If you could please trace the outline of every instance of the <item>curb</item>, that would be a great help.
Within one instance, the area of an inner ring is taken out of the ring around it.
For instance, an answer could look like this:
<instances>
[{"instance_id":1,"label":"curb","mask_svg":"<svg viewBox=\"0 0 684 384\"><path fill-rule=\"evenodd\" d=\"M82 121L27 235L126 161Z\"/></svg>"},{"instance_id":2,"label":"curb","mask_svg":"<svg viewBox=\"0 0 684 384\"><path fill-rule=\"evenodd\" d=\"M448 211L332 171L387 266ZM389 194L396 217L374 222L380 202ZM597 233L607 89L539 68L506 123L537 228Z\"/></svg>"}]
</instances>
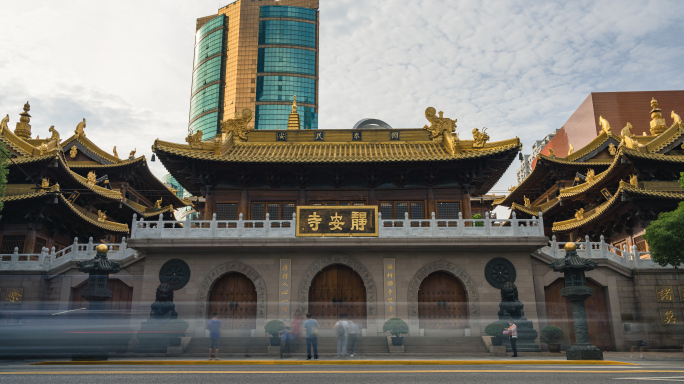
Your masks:
<instances>
[{"instance_id":1,"label":"curb","mask_svg":"<svg viewBox=\"0 0 684 384\"><path fill-rule=\"evenodd\" d=\"M393 360L323 361L291 361L269 360L258 361L238 360L215 361L205 360L170 360L166 361L144 360L133 360L129 361L47 361L29 364L33 365L140 365L161 366L184 365L212 365L279 366L326 365L433 365L437 366L444 365L571 365L578 366L619 365L638 365L638 364L615 361L591 360L581 361L569 360L519 360L515 361L503 360L406 360L399 361Z\"/></svg>"}]
</instances>

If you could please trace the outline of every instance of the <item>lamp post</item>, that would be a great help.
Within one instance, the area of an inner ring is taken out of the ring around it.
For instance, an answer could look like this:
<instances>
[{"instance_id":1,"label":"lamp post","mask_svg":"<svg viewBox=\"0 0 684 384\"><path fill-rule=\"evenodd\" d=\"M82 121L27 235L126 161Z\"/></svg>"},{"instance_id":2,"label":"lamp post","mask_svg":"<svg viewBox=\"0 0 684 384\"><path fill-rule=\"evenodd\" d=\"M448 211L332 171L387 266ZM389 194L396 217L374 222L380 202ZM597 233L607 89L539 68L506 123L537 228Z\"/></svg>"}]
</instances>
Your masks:
<instances>
[{"instance_id":1,"label":"lamp post","mask_svg":"<svg viewBox=\"0 0 684 384\"><path fill-rule=\"evenodd\" d=\"M579 257L576 250L577 248L575 244L571 242L565 245L566 255L563 259L557 260L548 265L555 271L564 273L565 283L565 288L561 288L561 295L565 297L571 301L573 319L575 334L575 344L570 347L566 352L566 356L568 360L603 360L603 352L590 342L589 337L586 311L585 304L586 299L593 295L593 290L586 286L586 281L585 272L596 268L597 263L591 260Z\"/></svg>"},{"instance_id":2,"label":"lamp post","mask_svg":"<svg viewBox=\"0 0 684 384\"><path fill-rule=\"evenodd\" d=\"M119 263L111 261L107 258L108 247L104 244L99 244L97 248L96 256L92 259L76 263L80 271L89 274L88 283L87 287L81 291L81 296L90 302L89 309L91 311L99 311L104 309L104 301L112 297L113 293L108 287L108 282L109 274L119 272L122 268ZM97 312L92 313L96 316Z\"/></svg>"}]
</instances>

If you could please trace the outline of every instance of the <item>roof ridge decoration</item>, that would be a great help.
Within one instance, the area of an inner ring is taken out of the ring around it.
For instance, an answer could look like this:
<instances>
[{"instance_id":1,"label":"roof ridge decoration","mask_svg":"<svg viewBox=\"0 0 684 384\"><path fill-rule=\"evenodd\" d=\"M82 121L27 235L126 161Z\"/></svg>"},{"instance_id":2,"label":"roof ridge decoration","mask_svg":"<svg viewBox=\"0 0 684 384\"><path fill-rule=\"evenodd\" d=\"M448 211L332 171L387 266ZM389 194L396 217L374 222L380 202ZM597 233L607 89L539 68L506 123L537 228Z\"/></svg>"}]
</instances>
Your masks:
<instances>
[{"instance_id":1,"label":"roof ridge decoration","mask_svg":"<svg viewBox=\"0 0 684 384\"><path fill-rule=\"evenodd\" d=\"M659 135L666 131L668 128L665 122L665 120L662 116L662 110L658 107L658 103L656 99L652 98L651 102L652 110L650 111L650 115L652 119L650 123L650 131L652 135Z\"/></svg>"},{"instance_id":2,"label":"roof ridge decoration","mask_svg":"<svg viewBox=\"0 0 684 384\"><path fill-rule=\"evenodd\" d=\"M93 214L89 212L84 208L72 203L60 193L58 195L61 201L62 202L81 218L94 225L103 229L112 231L116 232L127 233L129 232L128 224L120 223L107 220L98 215Z\"/></svg>"},{"instance_id":3,"label":"roof ridge decoration","mask_svg":"<svg viewBox=\"0 0 684 384\"><path fill-rule=\"evenodd\" d=\"M75 141L82 145L85 149L89 151L93 154L110 163L118 163L124 161L115 156L110 154L102 149L83 135L81 134L75 134L70 137L64 140L61 146L66 150L69 145L70 144ZM72 158L76 158L76 154L72 151L74 151L74 146L68 147L72 152Z\"/></svg>"},{"instance_id":4,"label":"roof ridge decoration","mask_svg":"<svg viewBox=\"0 0 684 384\"><path fill-rule=\"evenodd\" d=\"M248 133L254 130L254 127L248 127L247 125L252 119L253 114L251 109L247 108L242 111L241 117L236 111L234 119L229 119L225 121L221 124L221 132L226 134L231 133L233 134L233 140L237 142L248 141ZM296 110L295 107L293 107L293 110Z\"/></svg>"},{"instance_id":5,"label":"roof ridge decoration","mask_svg":"<svg viewBox=\"0 0 684 384\"><path fill-rule=\"evenodd\" d=\"M16 127L14 133L19 137L26 140L31 138L31 125L29 124L31 116L28 112L29 112L30 108L29 102L27 101L23 108L24 112L20 113L20 121L16 123Z\"/></svg>"}]
</instances>

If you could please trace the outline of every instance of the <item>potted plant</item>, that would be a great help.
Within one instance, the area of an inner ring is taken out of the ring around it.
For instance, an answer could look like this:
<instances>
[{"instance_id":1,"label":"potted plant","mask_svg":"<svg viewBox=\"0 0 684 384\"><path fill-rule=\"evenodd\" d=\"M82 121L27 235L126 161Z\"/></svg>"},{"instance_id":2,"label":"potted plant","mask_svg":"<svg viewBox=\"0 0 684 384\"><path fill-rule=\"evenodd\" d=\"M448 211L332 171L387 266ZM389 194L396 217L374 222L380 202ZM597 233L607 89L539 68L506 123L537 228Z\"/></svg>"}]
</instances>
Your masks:
<instances>
[{"instance_id":1,"label":"potted plant","mask_svg":"<svg viewBox=\"0 0 684 384\"><path fill-rule=\"evenodd\" d=\"M564 335L563 330L558 327L554 326L547 326L541 330L541 336L540 341L547 344L550 352L560 352L560 343Z\"/></svg>"},{"instance_id":2,"label":"potted plant","mask_svg":"<svg viewBox=\"0 0 684 384\"><path fill-rule=\"evenodd\" d=\"M271 320L265 324L264 328L266 333L270 334L272 336L270 339L270 346L280 346L280 339L279 334L285 327L283 322L279 320Z\"/></svg>"},{"instance_id":3,"label":"potted plant","mask_svg":"<svg viewBox=\"0 0 684 384\"><path fill-rule=\"evenodd\" d=\"M485 331L486 335L492 336L492 346L501 346L503 341L503 330L506 328L504 324L500 322L494 322L486 326Z\"/></svg>"},{"instance_id":4,"label":"potted plant","mask_svg":"<svg viewBox=\"0 0 684 384\"><path fill-rule=\"evenodd\" d=\"M408 324L404 321L398 318L391 318L384 323L383 328L383 332L388 332L393 335L392 340L392 345L397 346L403 345L403 337L400 337L401 334L408 334L409 330Z\"/></svg>"}]
</instances>

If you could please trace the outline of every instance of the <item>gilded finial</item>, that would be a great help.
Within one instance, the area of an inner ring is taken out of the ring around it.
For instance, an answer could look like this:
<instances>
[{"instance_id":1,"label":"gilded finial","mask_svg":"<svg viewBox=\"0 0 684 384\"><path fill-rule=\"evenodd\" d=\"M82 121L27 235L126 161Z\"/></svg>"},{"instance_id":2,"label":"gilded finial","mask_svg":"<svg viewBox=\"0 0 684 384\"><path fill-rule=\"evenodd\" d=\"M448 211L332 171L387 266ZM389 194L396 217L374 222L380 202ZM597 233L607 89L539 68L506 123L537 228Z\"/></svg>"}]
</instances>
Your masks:
<instances>
[{"instance_id":1,"label":"gilded finial","mask_svg":"<svg viewBox=\"0 0 684 384\"><path fill-rule=\"evenodd\" d=\"M113 148L113 153L116 158L119 158L116 147L115 145Z\"/></svg>"},{"instance_id":2,"label":"gilded finial","mask_svg":"<svg viewBox=\"0 0 684 384\"><path fill-rule=\"evenodd\" d=\"M602 131L608 135L610 135L612 131L611 128L610 123L601 115L600 114L599 120L599 124L601 127Z\"/></svg>"},{"instance_id":3,"label":"gilded finial","mask_svg":"<svg viewBox=\"0 0 684 384\"><path fill-rule=\"evenodd\" d=\"M658 103L656 99L652 98L651 102L652 110L650 111L650 115L652 119L650 123L650 131L652 135L659 135L669 128L666 125L665 120L662 116L662 110L658 107Z\"/></svg>"},{"instance_id":4,"label":"gilded finial","mask_svg":"<svg viewBox=\"0 0 684 384\"><path fill-rule=\"evenodd\" d=\"M297 112L296 95L293 95L292 114L293 113Z\"/></svg>"},{"instance_id":5,"label":"gilded finial","mask_svg":"<svg viewBox=\"0 0 684 384\"><path fill-rule=\"evenodd\" d=\"M101 245L98 245L96 249L97 249L97 253L102 253L106 254L108 251L108 246L104 244L99 244Z\"/></svg>"},{"instance_id":6,"label":"gilded finial","mask_svg":"<svg viewBox=\"0 0 684 384\"><path fill-rule=\"evenodd\" d=\"M574 148L572 144L569 145L568 156L572 154L574 152Z\"/></svg>"},{"instance_id":7,"label":"gilded finial","mask_svg":"<svg viewBox=\"0 0 684 384\"><path fill-rule=\"evenodd\" d=\"M564 249L567 251L576 251L577 247L575 243L573 242L569 242L565 244Z\"/></svg>"},{"instance_id":8,"label":"gilded finial","mask_svg":"<svg viewBox=\"0 0 684 384\"><path fill-rule=\"evenodd\" d=\"M23 108L23 112L20 115L20 121L16 125L14 133L19 137L25 140L31 138L31 128L30 121L31 115L28 113L30 109L30 105L27 101Z\"/></svg>"},{"instance_id":9,"label":"gilded finial","mask_svg":"<svg viewBox=\"0 0 684 384\"><path fill-rule=\"evenodd\" d=\"M87 119L83 118L82 122L79 122L75 130L75 136L77 137L81 136L86 137L84 130L86 127L86 120Z\"/></svg>"},{"instance_id":10,"label":"gilded finial","mask_svg":"<svg viewBox=\"0 0 684 384\"><path fill-rule=\"evenodd\" d=\"M292 110L288 118L288 122L287 129L290 130L299 130L301 126L298 111L297 113L296 95L293 95L293 99Z\"/></svg>"}]
</instances>

